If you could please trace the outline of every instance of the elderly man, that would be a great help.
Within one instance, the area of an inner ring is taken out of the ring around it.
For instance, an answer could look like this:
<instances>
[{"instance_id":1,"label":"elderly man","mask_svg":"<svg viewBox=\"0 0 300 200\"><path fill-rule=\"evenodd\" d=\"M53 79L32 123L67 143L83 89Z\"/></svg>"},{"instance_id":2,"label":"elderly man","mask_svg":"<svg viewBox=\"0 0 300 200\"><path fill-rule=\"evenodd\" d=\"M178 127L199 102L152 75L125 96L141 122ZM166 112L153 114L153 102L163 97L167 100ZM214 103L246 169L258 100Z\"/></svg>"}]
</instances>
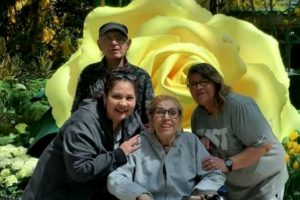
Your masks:
<instances>
[{"instance_id":1,"label":"elderly man","mask_svg":"<svg viewBox=\"0 0 300 200\"><path fill-rule=\"evenodd\" d=\"M101 26L99 30L99 37L97 41L99 48L103 55L103 59L99 62L88 65L82 72L79 78L78 82L75 96L72 108L73 113L78 107L81 101L86 98L93 98L98 97L103 95L105 77L107 73L113 70L124 69L128 70L128 74L131 74L138 78L136 81L138 87L137 96L137 100L136 109L135 109L140 116L143 123L146 124L148 123L146 112L146 106L149 101L154 95L151 79L148 73L143 69L137 66L132 65L127 61L126 54L131 44L131 40L128 36L128 29L125 25L118 23L114 22L110 22Z\"/></svg>"}]
</instances>

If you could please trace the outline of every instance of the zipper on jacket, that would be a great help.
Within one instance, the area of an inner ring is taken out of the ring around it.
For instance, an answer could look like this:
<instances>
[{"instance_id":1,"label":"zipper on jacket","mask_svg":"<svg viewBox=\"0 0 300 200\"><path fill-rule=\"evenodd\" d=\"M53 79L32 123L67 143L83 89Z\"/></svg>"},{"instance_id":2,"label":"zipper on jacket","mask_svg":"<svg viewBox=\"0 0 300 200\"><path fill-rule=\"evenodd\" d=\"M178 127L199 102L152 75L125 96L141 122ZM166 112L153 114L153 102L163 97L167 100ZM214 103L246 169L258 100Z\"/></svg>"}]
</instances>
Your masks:
<instances>
[{"instance_id":1,"label":"zipper on jacket","mask_svg":"<svg viewBox=\"0 0 300 200\"><path fill-rule=\"evenodd\" d=\"M163 154L164 159L163 162L163 174L165 182L164 183L164 192L165 190L164 195L164 199L167 199L168 194L167 189L167 174L166 167L165 163L167 162L165 162L167 157L167 153L166 155L164 151L162 152Z\"/></svg>"}]
</instances>

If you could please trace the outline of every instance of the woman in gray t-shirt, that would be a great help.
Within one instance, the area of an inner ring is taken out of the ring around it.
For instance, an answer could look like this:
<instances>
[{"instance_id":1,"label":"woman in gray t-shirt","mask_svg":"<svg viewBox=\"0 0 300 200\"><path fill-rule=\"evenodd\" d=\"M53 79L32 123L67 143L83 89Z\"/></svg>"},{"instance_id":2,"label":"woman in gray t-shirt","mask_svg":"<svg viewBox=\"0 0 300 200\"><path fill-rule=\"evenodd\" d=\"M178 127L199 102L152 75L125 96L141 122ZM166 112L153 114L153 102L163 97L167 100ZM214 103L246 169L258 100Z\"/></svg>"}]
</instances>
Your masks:
<instances>
[{"instance_id":1,"label":"woman in gray t-shirt","mask_svg":"<svg viewBox=\"0 0 300 200\"><path fill-rule=\"evenodd\" d=\"M189 69L187 79L187 84L192 96L198 105L193 112L191 122L192 132L199 136L206 147L210 152L212 156L202 161L205 170L221 169L226 174L226 186L227 190L226 199L233 200L247 199L256 200L265 200L282 199L285 183L288 178L287 168L284 159L284 150L281 144L274 135L271 128L253 99L249 97L240 95L231 91L230 87L224 84L224 80L214 67L209 64L201 63L193 66Z\"/></svg>"}]
</instances>

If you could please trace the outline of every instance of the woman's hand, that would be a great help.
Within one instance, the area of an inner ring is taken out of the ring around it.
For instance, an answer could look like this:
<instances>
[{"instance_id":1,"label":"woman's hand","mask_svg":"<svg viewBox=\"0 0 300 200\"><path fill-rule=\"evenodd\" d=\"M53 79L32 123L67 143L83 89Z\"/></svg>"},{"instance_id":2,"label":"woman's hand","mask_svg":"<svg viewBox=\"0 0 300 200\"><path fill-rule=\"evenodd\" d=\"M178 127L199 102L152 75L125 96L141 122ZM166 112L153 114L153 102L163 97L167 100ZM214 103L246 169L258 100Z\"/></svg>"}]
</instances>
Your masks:
<instances>
[{"instance_id":1,"label":"woman's hand","mask_svg":"<svg viewBox=\"0 0 300 200\"><path fill-rule=\"evenodd\" d=\"M123 142L120 146L120 147L124 152L126 156L140 148L140 136L138 135L136 135L134 136L128 140Z\"/></svg>"},{"instance_id":2,"label":"woman's hand","mask_svg":"<svg viewBox=\"0 0 300 200\"><path fill-rule=\"evenodd\" d=\"M207 171L216 170L222 170L220 171L224 172L228 171L226 165L225 167L225 162L224 160L217 157L209 156L211 157L208 157L202 160L202 168Z\"/></svg>"},{"instance_id":3,"label":"woman's hand","mask_svg":"<svg viewBox=\"0 0 300 200\"><path fill-rule=\"evenodd\" d=\"M210 142L211 144L210 140L206 137L201 137L200 139L202 143L207 150L210 150L211 149L211 145Z\"/></svg>"},{"instance_id":4,"label":"woman's hand","mask_svg":"<svg viewBox=\"0 0 300 200\"><path fill-rule=\"evenodd\" d=\"M204 136L202 137L200 137L200 139L202 143L206 149L206 150L210 152L212 150L215 148L215 145L209 140L210 139Z\"/></svg>"},{"instance_id":5,"label":"woman's hand","mask_svg":"<svg viewBox=\"0 0 300 200\"><path fill-rule=\"evenodd\" d=\"M199 194L197 195L191 195L189 199L190 200L206 200L206 198L204 194Z\"/></svg>"},{"instance_id":6,"label":"woman's hand","mask_svg":"<svg viewBox=\"0 0 300 200\"><path fill-rule=\"evenodd\" d=\"M153 200L152 196L151 196L148 194L142 194L135 199L140 200Z\"/></svg>"}]
</instances>

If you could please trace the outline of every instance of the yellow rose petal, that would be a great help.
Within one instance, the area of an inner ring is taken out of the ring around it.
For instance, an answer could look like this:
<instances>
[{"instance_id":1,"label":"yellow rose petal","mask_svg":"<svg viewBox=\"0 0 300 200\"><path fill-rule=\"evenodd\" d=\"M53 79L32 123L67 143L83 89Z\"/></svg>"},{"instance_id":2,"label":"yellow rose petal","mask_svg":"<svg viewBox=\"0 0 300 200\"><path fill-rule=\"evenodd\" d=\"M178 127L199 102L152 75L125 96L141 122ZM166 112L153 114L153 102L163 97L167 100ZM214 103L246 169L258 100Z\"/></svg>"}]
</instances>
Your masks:
<instances>
[{"instance_id":1,"label":"yellow rose petal","mask_svg":"<svg viewBox=\"0 0 300 200\"><path fill-rule=\"evenodd\" d=\"M146 69L151 75L154 85L156 94L167 93L178 97L184 106L184 128L189 129L190 115L195 105L185 85L186 74L188 67L197 62L207 62L214 65L224 77L226 83L233 87L235 91L252 96L257 103L279 139L289 135L293 130L300 130L300 115L290 102L288 90L289 80L282 61L277 41L271 36L264 33L248 22L220 14L214 15L202 8L193 0L162 0L158 1L146 0L135 0L127 6L122 8L104 7L99 7L93 10L87 17L84 24L84 35L80 48L53 76L46 84L46 93L49 102L53 109L53 115L58 126L61 126L70 115L70 111L79 74L84 67L101 59L100 51L97 46L98 28L104 23L111 21L127 24L129 31L129 36L134 40L128 54L129 61Z\"/></svg>"}]
</instances>

